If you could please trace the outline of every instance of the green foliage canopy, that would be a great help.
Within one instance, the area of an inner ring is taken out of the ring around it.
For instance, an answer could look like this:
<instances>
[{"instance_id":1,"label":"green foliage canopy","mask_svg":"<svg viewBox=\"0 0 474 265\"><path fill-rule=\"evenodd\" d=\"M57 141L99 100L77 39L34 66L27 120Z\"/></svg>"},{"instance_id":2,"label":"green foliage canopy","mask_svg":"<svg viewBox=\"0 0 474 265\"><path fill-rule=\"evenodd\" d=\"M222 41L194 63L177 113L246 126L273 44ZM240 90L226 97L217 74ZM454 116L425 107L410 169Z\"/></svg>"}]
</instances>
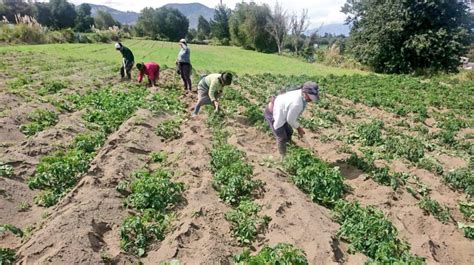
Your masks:
<instances>
[{"instance_id":1,"label":"green foliage canopy","mask_svg":"<svg viewBox=\"0 0 474 265\"><path fill-rule=\"evenodd\" d=\"M341 11L348 15L347 22L352 24L350 35L353 54L358 61L371 67L377 72L390 73L422 73L443 71L448 72L456 72L459 65L459 57L467 52L464 45L468 44L472 22L469 18L468 10L465 4L459 1L446 1L442 0L424 1L394 1L348 0Z\"/></svg>"}]
</instances>

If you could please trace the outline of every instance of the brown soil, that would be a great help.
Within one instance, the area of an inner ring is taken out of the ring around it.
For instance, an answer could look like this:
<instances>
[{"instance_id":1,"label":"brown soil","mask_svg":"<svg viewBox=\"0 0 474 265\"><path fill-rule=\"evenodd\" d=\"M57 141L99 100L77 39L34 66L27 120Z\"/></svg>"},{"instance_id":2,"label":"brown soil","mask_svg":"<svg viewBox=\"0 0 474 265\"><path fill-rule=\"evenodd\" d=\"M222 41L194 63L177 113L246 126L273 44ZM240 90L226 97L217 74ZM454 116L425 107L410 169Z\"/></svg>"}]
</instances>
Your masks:
<instances>
[{"instance_id":1,"label":"brown soil","mask_svg":"<svg viewBox=\"0 0 474 265\"><path fill-rule=\"evenodd\" d=\"M123 198L115 189L118 182L128 177L131 172L146 167L153 169L156 165L148 164L149 152L164 151L169 154L167 166L174 171L174 180L185 183L184 203L178 207L173 226L163 241L153 243L146 256L140 260L146 264L156 264L162 261L177 259L182 264L231 264L231 257L244 250L231 235L230 226L223 216L231 208L220 201L212 185L212 175L208 168L211 143L210 133L205 124L205 115L185 121L181 126L182 138L164 143L153 131L163 117L143 109L139 110L108 138L95 157L89 170L73 190L54 207L46 209L34 205L33 198L37 192L27 188L26 179L31 176L41 157L69 143L76 134L87 130L82 122L81 112L62 113L58 124L30 138L25 137L17 128L34 107L52 107L46 103L30 102L1 90L0 102L8 102L7 112L0 120L0 159L15 167L15 175L11 178L0 177L0 224L11 223L21 228L34 227L33 232L22 241L8 233L0 237L0 245L17 249L20 264L102 264L106 256L111 263L128 264L137 261L135 257L125 254L120 248L119 227L128 211L123 205ZM263 206L262 213L272 217L268 230L250 248L254 253L267 244L272 245L281 242L291 243L305 251L310 264L361 264L368 258L361 254L349 254L347 244L337 239L336 235L339 225L333 221L329 210L313 202L292 183L275 161L279 160L273 137L246 124L244 118L238 116L228 121L227 128L232 134L227 142L246 152L248 161L254 168L254 178L265 181L264 192L256 201ZM321 142L320 135L327 133L347 133L348 129L342 126L323 130L317 133L308 132L304 142L296 140L297 144L311 149L321 158L339 167L352 189L346 199L359 201L364 205L374 205L384 211L397 228L401 237L411 244L412 253L426 257L429 264L469 264L474 258L474 242L464 238L454 222L443 224L425 213L416 205L417 201L408 193L402 190L396 191L365 178L362 172L342 162L348 155L337 151L340 141ZM457 201L464 198L462 194L452 191L441 181L440 177L402 161L395 160L389 165L393 170L408 172L416 175L431 188L431 197L449 207L456 221L461 221L461 215L457 209ZM360 120L376 117L386 120L390 124L398 118L381 110L358 105L357 109L361 110ZM441 161L445 167L457 168L467 165L463 159L447 156ZM25 201L33 206L27 212L18 212L18 204ZM193 99L187 98L188 108ZM355 151L357 146L350 146Z\"/></svg>"}]
</instances>

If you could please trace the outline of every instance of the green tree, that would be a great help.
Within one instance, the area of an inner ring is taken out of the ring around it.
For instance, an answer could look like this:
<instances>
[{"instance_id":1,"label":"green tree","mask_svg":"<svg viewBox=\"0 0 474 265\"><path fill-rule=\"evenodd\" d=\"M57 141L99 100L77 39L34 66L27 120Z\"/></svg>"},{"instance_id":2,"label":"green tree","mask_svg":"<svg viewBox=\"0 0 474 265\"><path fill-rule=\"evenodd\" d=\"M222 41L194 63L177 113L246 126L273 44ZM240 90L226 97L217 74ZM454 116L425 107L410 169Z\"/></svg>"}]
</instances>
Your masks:
<instances>
[{"instance_id":1,"label":"green tree","mask_svg":"<svg viewBox=\"0 0 474 265\"><path fill-rule=\"evenodd\" d=\"M469 30L472 26L466 5L459 1L434 0L430 1L394 1L348 0L341 10L348 15L347 22L352 24L350 39L352 52L358 61L373 68L375 72L394 73L421 73L442 71L449 72L456 72L459 64L459 57L466 52L465 46L469 40Z\"/></svg>"},{"instance_id":2,"label":"green tree","mask_svg":"<svg viewBox=\"0 0 474 265\"><path fill-rule=\"evenodd\" d=\"M215 11L214 18L210 20L211 32L211 37L216 38L226 45L228 44L230 40L229 23L229 19L231 15L231 10L224 5L223 4L219 4L216 9Z\"/></svg>"},{"instance_id":3,"label":"green tree","mask_svg":"<svg viewBox=\"0 0 474 265\"><path fill-rule=\"evenodd\" d=\"M211 32L211 28L209 23L203 16L199 16L198 20L197 31L197 39L200 40L204 40L209 38Z\"/></svg>"},{"instance_id":4,"label":"green tree","mask_svg":"<svg viewBox=\"0 0 474 265\"><path fill-rule=\"evenodd\" d=\"M60 29L65 28L73 28L75 24L76 12L74 5L69 3L65 0L50 0L49 5L51 14L55 27Z\"/></svg>"},{"instance_id":5,"label":"green tree","mask_svg":"<svg viewBox=\"0 0 474 265\"><path fill-rule=\"evenodd\" d=\"M148 36L154 39L177 41L187 35L189 26L189 20L179 11L176 9L163 7L158 9L146 8L142 10L136 26L137 35L142 36Z\"/></svg>"},{"instance_id":6,"label":"green tree","mask_svg":"<svg viewBox=\"0 0 474 265\"><path fill-rule=\"evenodd\" d=\"M76 24L75 28L77 31L84 32L90 31L92 25L94 25L94 20L91 16L91 9L90 5L86 4L82 4L78 7L77 14L77 15L75 23Z\"/></svg>"},{"instance_id":7,"label":"green tree","mask_svg":"<svg viewBox=\"0 0 474 265\"><path fill-rule=\"evenodd\" d=\"M277 51L277 46L275 41L267 30L268 17L271 17L271 11L267 5L259 5L253 2L247 3L243 2L237 4L235 10L230 18L229 25L232 43L236 45L241 46L247 49L251 49L263 52L273 52Z\"/></svg>"},{"instance_id":8,"label":"green tree","mask_svg":"<svg viewBox=\"0 0 474 265\"><path fill-rule=\"evenodd\" d=\"M20 14L18 15L24 16L25 15L32 16L33 14L32 6L27 3L25 2L27 1L17 0L2 0L4 1L0 1L0 20L4 17L6 17L8 21L14 23L16 22L15 17L15 15Z\"/></svg>"},{"instance_id":9,"label":"green tree","mask_svg":"<svg viewBox=\"0 0 474 265\"><path fill-rule=\"evenodd\" d=\"M52 18L51 11L48 3L46 3L36 2L33 7L33 15L40 24L44 26L50 27L54 26L54 22Z\"/></svg>"},{"instance_id":10,"label":"green tree","mask_svg":"<svg viewBox=\"0 0 474 265\"><path fill-rule=\"evenodd\" d=\"M111 14L105 11L99 10L96 15L95 20L94 18L95 23L95 27L101 29L107 29L110 27L116 26L120 27L122 25L112 17Z\"/></svg>"}]
</instances>

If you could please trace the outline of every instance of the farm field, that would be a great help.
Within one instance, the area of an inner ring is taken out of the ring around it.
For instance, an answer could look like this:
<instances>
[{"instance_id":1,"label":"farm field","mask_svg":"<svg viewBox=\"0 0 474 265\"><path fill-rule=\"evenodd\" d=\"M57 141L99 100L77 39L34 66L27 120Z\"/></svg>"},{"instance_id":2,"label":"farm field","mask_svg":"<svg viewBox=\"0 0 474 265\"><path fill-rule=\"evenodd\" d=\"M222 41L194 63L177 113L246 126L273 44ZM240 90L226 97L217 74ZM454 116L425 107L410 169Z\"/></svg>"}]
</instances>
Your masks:
<instances>
[{"instance_id":1,"label":"farm field","mask_svg":"<svg viewBox=\"0 0 474 265\"><path fill-rule=\"evenodd\" d=\"M134 83L120 82L118 76L120 57L109 45L61 45L1 47L0 82L0 260L6 264L15 260L23 264L50 263L127 264L139 261L148 264L175 262L182 264L257 264L286 261L290 264L350 264L403 262L413 264L469 264L474 258L474 157L474 82L442 78L424 80L407 76L390 76L305 64L293 59L244 51L236 48L192 46L195 88L199 73L232 69L237 75L232 86L224 91L222 101L223 113L215 115L209 107L192 120L189 113L197 95L183 95L181 84L171 68L165 69L157 88L147 88ZM280 161L273 138L261 113L269 97L283 88L291 89L307 80L315 80L321 87L321 102L308 106L301 120L307 133L304 139L296 139L284 161ZM126 42L138 58L173 66L176 50L175 44L136 40Z\"/></svg>"}]
</instances>

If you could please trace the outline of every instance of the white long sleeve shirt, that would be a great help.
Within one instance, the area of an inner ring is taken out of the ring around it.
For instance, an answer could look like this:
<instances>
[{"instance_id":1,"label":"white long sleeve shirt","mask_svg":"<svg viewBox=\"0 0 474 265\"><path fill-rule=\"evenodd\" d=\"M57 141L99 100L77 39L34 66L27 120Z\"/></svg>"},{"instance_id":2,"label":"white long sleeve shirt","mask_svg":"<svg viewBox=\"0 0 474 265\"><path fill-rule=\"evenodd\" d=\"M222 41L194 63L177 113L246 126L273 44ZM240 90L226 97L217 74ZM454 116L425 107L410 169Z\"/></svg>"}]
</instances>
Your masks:
<instances>
[{"instance_id":1,"label":"white long sleeve shirt","mask_svg":"<svg viewBox=\"0 0 474 265\"><path fill-rule=\"evenodd\" d=\"M275 98L273 109L273 113L274 122L273 124L275 130L281 127L287 122L294 129L300 128L300 126L297 120L305 108L306 104L302 94L301 89L297 89L299 90L290 91L280 95Z\"/></svg>"}]
</instances>

